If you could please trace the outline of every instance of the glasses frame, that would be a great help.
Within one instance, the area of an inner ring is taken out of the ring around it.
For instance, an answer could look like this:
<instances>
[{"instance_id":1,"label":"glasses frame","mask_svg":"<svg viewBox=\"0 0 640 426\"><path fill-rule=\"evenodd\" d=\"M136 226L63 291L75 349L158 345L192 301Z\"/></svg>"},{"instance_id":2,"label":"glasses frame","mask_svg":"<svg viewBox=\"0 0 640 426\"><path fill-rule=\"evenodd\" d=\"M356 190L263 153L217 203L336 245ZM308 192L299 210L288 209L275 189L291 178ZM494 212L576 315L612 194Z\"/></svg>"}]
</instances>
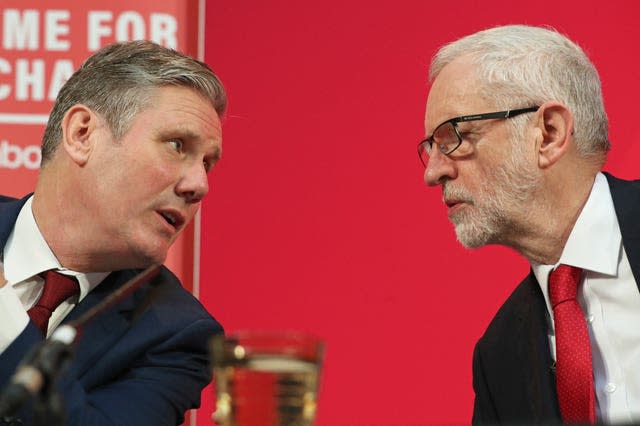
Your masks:
<instances>
[{"instance_id":1,"label":"glasses frame","mask_svg":"<svg viewBox=\"0 0 640 426\"><path fill-rule=\"evenodd\" d=\"M417 146L419 158L425 168L428 167L422 155L425 151L429 157L434 143L439 146L440 152L447 156L454 152L462 143L463 139L457 127L457 123L464 122L476 121L494 119L508 119L525 113L536 112L541 106L531 106L531 107L495 112L461 116L455 117L447 120L441 123L436 127L431 135L421 140ZM433 136L439 128L450 123L455 131L458 142L454 147L448 150L442 148L443 145L438 145L435 140Z\"/></svg>"}]
</instances>

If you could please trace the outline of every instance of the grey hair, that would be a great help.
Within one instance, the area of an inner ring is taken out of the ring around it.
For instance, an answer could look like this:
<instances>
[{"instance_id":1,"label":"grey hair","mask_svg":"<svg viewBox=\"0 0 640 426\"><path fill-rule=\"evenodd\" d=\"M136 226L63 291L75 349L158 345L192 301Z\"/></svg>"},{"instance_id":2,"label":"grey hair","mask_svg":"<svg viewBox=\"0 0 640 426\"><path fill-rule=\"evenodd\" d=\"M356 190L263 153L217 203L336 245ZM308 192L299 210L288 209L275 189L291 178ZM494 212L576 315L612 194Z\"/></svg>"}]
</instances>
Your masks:
<instances>
[{"instance_id":1,"label":"grey hair","mask_svg":"<svg viewBox=\"0 0 640 426\"><path fill-rule=\"evenodd\" d=\"M584 157L602 156L609 150L608 125L601 89L601 84L597 71L583 50L575 43L553 29L520 25L508 25L489 29L472 34L442 47L433 58L428 79L432 82L446 65L463 56L468 56L477 68L476 75L483 84L480 93L498 108L509 109L539 105L548 101L557 101L566 105L574 115L574 136L579 153ZM527 120L524 118L511 120L514 126Z\"/></svg>"},{"instance_id":2,"label":"grey hair","mask_svg":"<svg viewBox=\"0 0 640 426\"><path fill-rule=\"evenodd\" d=\"M85 61L60 90L50 115L42 140L42 165L51 159L62 138L61 122L65 114L73 105L83 104L95 111L105 119L116 141L125 134L137 113L149 105L155 88L166 86L178 86L193 89L210 102L219 116L224 114L227 102L225 91L220 81L208 65L184 54L149 41L132 41L111 44L99 50Z\"/></svg>"}]
</instances>

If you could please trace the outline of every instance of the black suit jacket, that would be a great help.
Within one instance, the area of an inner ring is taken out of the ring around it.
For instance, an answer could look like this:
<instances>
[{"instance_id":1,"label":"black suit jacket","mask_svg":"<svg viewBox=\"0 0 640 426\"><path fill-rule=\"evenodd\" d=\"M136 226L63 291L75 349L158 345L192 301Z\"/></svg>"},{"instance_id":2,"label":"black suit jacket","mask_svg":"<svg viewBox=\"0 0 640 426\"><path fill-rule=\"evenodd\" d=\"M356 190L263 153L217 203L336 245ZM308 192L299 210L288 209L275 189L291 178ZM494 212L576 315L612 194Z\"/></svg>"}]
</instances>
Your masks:
<instances>
[{"instance_id":1,"label":"black suit jacket","mask_svg":"<svg viewBox=\"0 0 640 426\"><path fill-rule=\"evenodd\" d=\"M185 410L199 406L201 389L210 381L207 342L213 334L222 332L222 328L190 293L182 288L177 278L163 266L158 275L119 304L107 311L85 326L69 369L60 376L58 387L65 401L68 425L150 425L174 425L182 422ZM0 389L4 388L18 365L31 348L43 342L43 336L31 320L27 327L0 356ZM123 270L112 273L80 302L63 321L67 322L76 319L100 302L140 271L134 270ZM0 250L4 246L24 201L4 198L0 199ZM30 415L28 408L20 414L27 425Z\"/></svg>"},{"instance_id":2,"label":"black suit jacket","mask_svg":"<svg viewBox=\"0 0 640 426\"><path fill-rule=\"evenodd\" d=\"M475 347L473 359L473 382L475 397L473 424L560 424L561 420L548 338L548 327L545 302L539 284L531 271L502 306ZM608 180L624 246L636 283L640 283L640 181L623 181L605 173Z\"/></svg>"}]
</instances>

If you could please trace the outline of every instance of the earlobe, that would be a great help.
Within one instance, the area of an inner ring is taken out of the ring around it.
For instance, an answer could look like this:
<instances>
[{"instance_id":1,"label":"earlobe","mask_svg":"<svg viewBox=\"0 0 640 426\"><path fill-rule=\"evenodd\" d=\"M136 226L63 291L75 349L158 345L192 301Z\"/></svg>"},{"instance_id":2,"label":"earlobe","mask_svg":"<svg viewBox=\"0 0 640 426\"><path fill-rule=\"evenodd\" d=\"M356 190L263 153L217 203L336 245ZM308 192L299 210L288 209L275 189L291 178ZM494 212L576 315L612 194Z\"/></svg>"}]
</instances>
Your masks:
<instances>
[{"instance_id":1,"label":"earlobe","mask_svg":"<svg viewBox=\"0 0 640 426\"><path fill-rule=\"evenodd\" d=\"M81 104L77 104L70 108L63 117L61 125L62 129L62 147L67 154L74 162L80 166L84 166L88 160L92 150L94 141L92 135L96 127L97 118L91 109L86 106Z\"/></svg>"},{"instance_id":2,"label":"earlobe","mask_svg":"<svg viewBox=\"0 0 640 426\"><path fill-rule=\"evenodd\" d=\"M566 105L558 102L546 102L540 108L538 112L539 118L537 125L539 144L538 148L539 164L540 168L547 168L558 162L567 152L572 144L573 136L573 114Z\"/></svg>"}]
</instances>

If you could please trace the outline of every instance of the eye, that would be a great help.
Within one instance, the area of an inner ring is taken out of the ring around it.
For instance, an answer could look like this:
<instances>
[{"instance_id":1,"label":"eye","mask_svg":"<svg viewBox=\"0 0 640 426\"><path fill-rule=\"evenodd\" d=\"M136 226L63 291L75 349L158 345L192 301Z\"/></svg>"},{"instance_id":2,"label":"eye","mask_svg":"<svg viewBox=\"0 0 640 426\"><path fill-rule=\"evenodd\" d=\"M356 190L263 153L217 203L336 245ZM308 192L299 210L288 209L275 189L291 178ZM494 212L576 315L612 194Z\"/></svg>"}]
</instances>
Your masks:
<instances>
[{"instance_id":1,"label":"eye","mask_svg":"<svg viewBox=\"0 0 640 426\"><path fill-rule=\"evenodd\" d=\"M468 131L462 132L461 130L460 134L460 138L461 136L462 143L474 143L478 141L480 135L475 131Z\"/></svg>"},{"instance_id":2,"label":"eye","mask_svg":"<svg viewBox=\"0 0 640 426\"><path fill-rule=\"evenodd\" d=\"M181 140L177 139L171 139L173 140L169 140L168 143L176 152L181 152L183 147L183 143Z\"/></svg>"},{"instance_id":3,"label":"eye","mask_svg":"<svg viewBox=\"0 0 640 426\"><path fill-rule=\"evenodd\" d=\"M471 131L467 132L461 132L460 135L461 143L465 144L474 143L475 143L478 138L478 133L474 131Z\"/></svg>"}]
</instances>

